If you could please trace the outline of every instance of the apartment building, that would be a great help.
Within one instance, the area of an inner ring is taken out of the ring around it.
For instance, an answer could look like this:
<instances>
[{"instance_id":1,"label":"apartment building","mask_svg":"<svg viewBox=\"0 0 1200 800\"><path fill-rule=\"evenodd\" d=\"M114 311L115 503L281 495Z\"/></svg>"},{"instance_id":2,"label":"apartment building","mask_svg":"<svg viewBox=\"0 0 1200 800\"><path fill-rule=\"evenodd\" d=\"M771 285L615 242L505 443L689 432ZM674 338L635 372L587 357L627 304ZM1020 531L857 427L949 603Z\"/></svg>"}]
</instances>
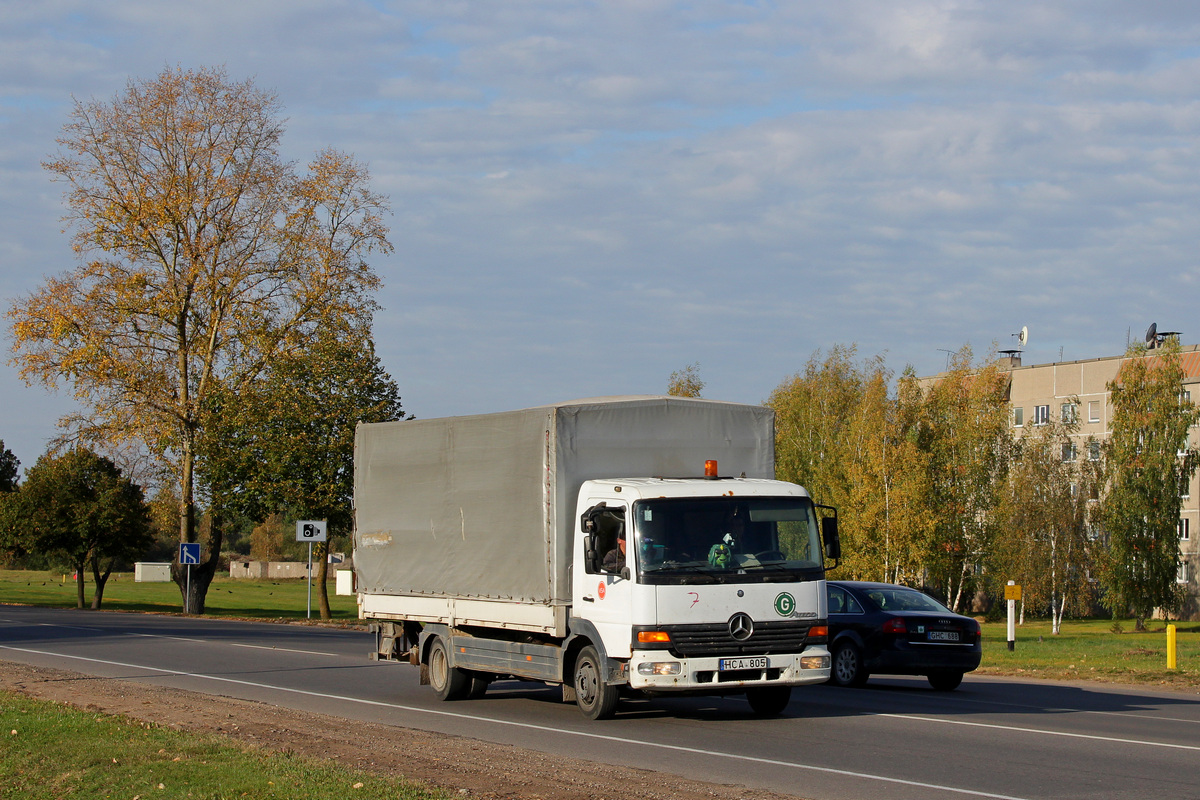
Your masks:
<instances>
[{"instance_id":1,"label":"apartment building","mask_svg":"<svg viewBox=\"0 0 1200 800\"><path fill-rule=\"evenodd\" d=\"M1031 365L1022 365L1020 355L1016 354L1007 360L1010 374L1009 396L1013 433L1019 436L1035 426L1059 419L1074 419L1078 425L1075 447L1064 448L1063 457L1100 459L1101 455L1099 443L1109 436L1112 411L1107 386L1118 374L1126 357L1118 356L1076 361ZM1189 600L1183 616L1200 620L1200 478L1194 477L1184 496L1179 524L1182 562L1177 579L1186 588ZM1181 361L1186 376L1183 388L1186 395L1200 402L1200 344L1181 347ZM1194 428L1189 437L1193 447L1200 445L1200 431Z\"/></svg>"}]
</instances>

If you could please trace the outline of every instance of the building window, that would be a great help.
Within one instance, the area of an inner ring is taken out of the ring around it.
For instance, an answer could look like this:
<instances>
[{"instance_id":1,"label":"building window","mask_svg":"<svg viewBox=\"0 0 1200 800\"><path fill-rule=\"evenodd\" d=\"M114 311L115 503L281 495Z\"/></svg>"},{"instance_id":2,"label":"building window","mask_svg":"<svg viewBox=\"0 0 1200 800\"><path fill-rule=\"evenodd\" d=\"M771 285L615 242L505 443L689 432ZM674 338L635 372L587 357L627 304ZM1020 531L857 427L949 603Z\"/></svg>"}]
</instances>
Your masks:
<instances>
[{"instance_id":1,"label":"building window","mask_svg":"<svg viewBox=\"0 0 1200 800\"><path fill-rule=\"evenodd\" d=\"M1100 401L1093 400L1088 403L1089 415L1089 422L1094 423L1100 422Z\"/></svg>"},{"instance_id":2,"label":"building window","mask_svg":"<svg viewBox=\"0 0 1200 800\"><path fill-rule=\"evenodd\" d=\"M1178 525L1179 535L1179 539L1181 542L1186 541L1190 541L1190 518L1181 518Z\"/></svg>"},{"instance_id":3,"label":"building window","mask_svg":"<svg viewBox=\"0 0 1200 800\"><path fill-rule=\"evenodd\" d=\"M1069 442L1061 444L1061 460L1063 463L1074 462L1077 458L1077 454L1075 442Z\"/></svg>"},{"instance_id":4,"label":"building window","mask_svg":"<svg viewBox=\"0 0 1200 800\"><path fill-rule=\"evenodd\" d=\"M1038 405L1034 407L1034 411L1032 423L1034 425L1045 425L1049 423L1049 410L1050 406L1048 405Z\"/></svg>"},{"instance_id":5,"label":"building window","mask_svg":"<svg viewBox=\"0 0 1200 800\"><path fill-rule=\"evenodd\" d=\"M1072 403L1061 404L1061 421L1066 424L1074 424L1076 421L1076 405Z\"/></svg>"},{"instance_id":6,"label":"building window","mask_svg":"<svg viewBox=\"0 0 1200 800\"><path fill-rule=\"evenodd\" d=\"M1181 562L1177 571L1177 577L1176 579L1177 583L1184 584L1188 583L1190 579L1190 564L1187 562Z\"/></svg>"},{"instance_id":7,"label":"building window","mask_svg":"<svg viewBox=\"0 0 1200 800\"><path fill-rule=\"evenodd\" d=\"M1101 460L1101 443L1097 441L1092 441L1088 443L1088 459L1093 462Z\"/></svg>"},{"instance_id":8,"label":"building window","mask_svg":"<svg viewBox=\"0 0 1200 800\"><path fill-rule=\"evenodd\" d=\"M1023 427L1023 407L1013 407L1013 427Z\"/></svg>"}]
</instances>

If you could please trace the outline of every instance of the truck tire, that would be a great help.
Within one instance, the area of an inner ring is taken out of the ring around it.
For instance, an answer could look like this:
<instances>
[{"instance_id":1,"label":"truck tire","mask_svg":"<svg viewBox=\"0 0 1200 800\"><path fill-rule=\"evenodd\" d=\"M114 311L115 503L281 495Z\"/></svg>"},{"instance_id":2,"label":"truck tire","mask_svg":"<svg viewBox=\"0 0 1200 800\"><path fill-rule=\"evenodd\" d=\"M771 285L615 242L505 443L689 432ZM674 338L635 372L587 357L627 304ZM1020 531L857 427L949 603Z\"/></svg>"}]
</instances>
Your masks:
<instances>
[{"instance_id":1,"label":"truck tire","mask_svg":"<svg viewBox=\"0 0 1200 800\"><path fill-rule=\"evenodd\" d=\"M765 717L778 715L784 711L791 699L791 687L763 687L747 689L746 696L751 708L756 715Z\"/></svg>"},{"instance_id":2,"label":"truck tire","mask_svg":"<svg viewBox=\"0 0 1200 800\"><path fill-rule=\"evenodd\" d=\"M469 687L466 695L468 699L479 699L485 695L491 681L489 677L482 673L471 673Z\"/></svg>"},{"instance_id":3,"label":"truck tire","mask_svg":"<svg viewBox=\"0 0 1200 800\"><path fill-rule=\"evenodd\" d=\"M577 705L586 718L595 720L611 718L615 712L619 697L619 690L605 682L603 663L596 649L589 645L580 651L575 663L574 672L574 685Z\"/></svg>"},{"instance_id":4,"label":"truck tire","mask_svg":"<svg viewBox=\"0 0 1200 800\"><path fill-rule=\"evenodd\" d=\"M451 666L445 642L440 637L434 639L430 646L428 657L428 667L429 681L438 699L443 701L458 700L467 696L471 683L470 677L463 671Z\"/></svg>"}]
</instances>

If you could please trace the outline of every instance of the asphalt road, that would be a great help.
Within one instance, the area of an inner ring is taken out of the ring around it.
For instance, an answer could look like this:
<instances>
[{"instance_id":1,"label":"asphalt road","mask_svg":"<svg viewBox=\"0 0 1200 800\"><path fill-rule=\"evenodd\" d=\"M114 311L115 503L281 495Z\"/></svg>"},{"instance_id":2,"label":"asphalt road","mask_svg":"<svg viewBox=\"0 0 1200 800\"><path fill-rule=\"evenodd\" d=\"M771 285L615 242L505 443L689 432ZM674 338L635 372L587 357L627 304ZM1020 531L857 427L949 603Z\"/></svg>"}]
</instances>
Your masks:
<instances>
[{"instance_id":1,"label":"asphalt road","mask_svg":"<svg viewBox=\"0 0 1200 800\"><path fill-rule=\"evenodd\" d=\"M362 631L190 618L0 606L0 659L246 699L354 719L465 736L596 761L649 769L699 780L741 784L814 798L869 798L873 800L940 800L944 798L1200 798L1200 696L1111 686L1032 682L968 676L956 693L937 693L923 679L875 678L864 689L798 688L784 717L757 719L740 697L625 700L616 719L590 723L553 688L518 682L496 683L482 699L440 704L419 681L416 667L368 661L372 638Z\"/></svg>"}]
</instances>

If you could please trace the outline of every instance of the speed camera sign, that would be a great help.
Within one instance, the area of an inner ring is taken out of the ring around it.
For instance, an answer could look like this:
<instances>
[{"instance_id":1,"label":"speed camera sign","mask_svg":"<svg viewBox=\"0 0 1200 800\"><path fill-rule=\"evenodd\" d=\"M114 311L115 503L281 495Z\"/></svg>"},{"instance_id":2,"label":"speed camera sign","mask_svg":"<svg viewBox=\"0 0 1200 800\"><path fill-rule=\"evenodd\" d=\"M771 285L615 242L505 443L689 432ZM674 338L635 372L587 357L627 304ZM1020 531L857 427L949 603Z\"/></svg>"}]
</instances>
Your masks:
<instances>
[{"instance_id":1,"label":"speed camera sign","mask_svg":"<svg viewBox=\"0 0 1200 800\"><path fill-rule=\"evenodd\" d=\"M325 542L327 537L326 530L326 521L322 520L320 521L297 521L296 526L296 541L301 542Z\"/></svg>"}]
</instances>

